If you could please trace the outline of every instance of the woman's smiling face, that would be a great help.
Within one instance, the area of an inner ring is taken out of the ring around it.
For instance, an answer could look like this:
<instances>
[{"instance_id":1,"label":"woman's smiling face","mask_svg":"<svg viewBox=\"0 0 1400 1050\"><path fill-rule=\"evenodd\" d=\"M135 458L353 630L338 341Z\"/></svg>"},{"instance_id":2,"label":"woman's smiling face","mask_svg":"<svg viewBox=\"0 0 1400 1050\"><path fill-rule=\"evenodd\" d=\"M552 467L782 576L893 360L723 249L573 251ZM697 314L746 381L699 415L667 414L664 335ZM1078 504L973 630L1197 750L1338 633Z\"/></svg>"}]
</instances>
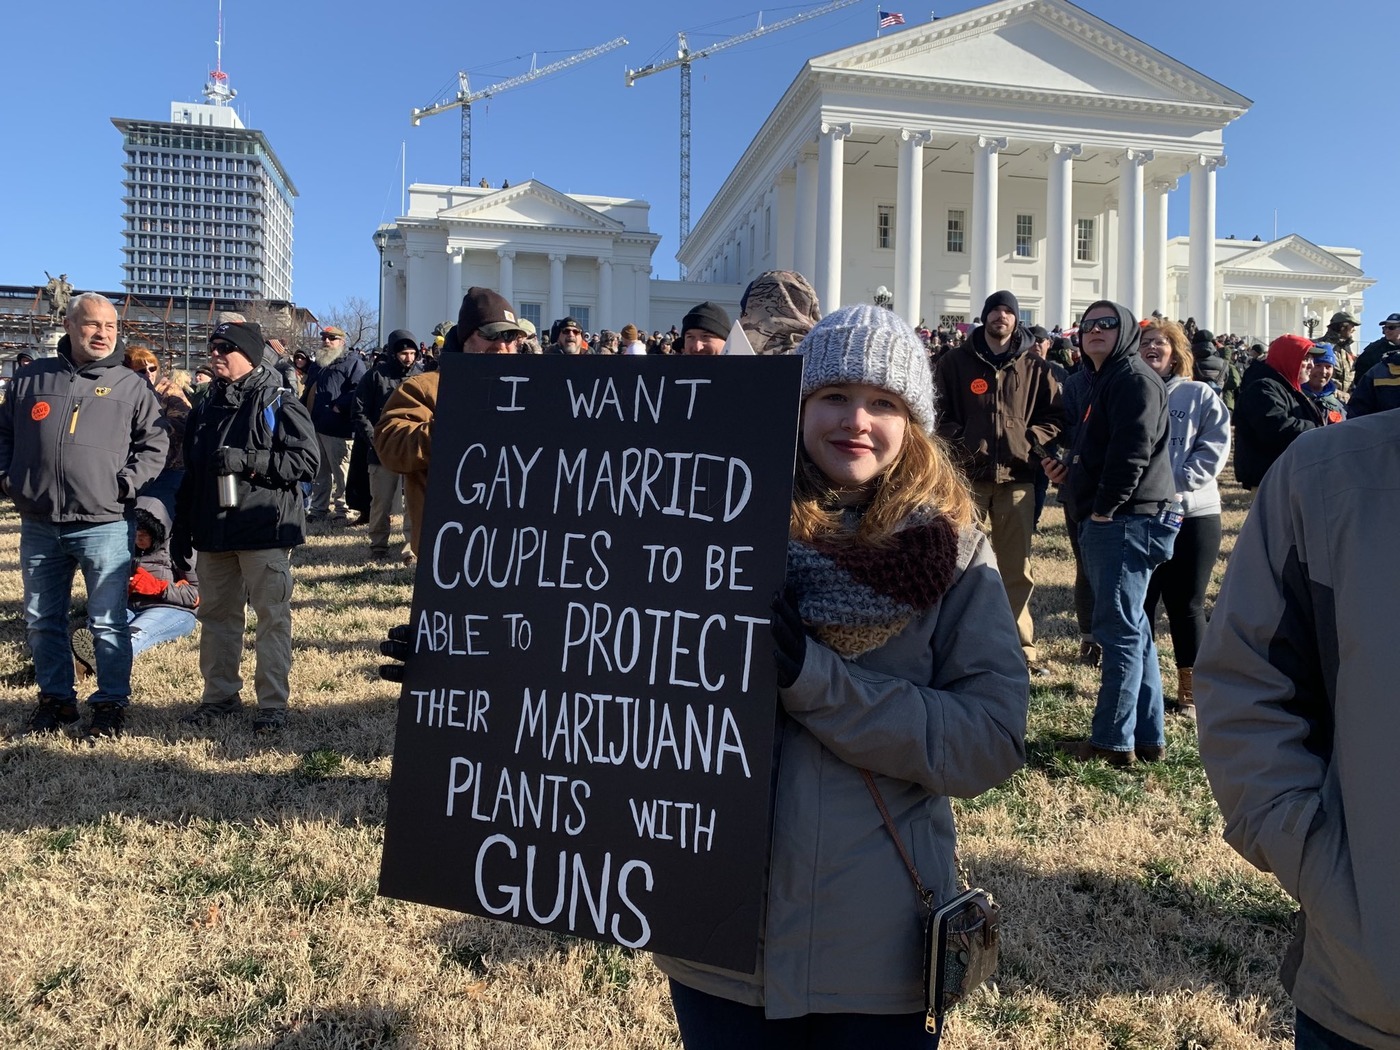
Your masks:
<instances>
[{"instance_id":1,"label":"woman's smiling face","mask_svg":"<svg viewBox=\"0 0 1400 1050\"><path fill-rule=\"evenodd\" d=\"M815 390L804 402L802 421L803 445L809 457L835 488L850 491L865 491L899 457L908 427L908 411L901 397L885 389L865 384L845 383L826 386Z\"/></svg>"}]
</instances>

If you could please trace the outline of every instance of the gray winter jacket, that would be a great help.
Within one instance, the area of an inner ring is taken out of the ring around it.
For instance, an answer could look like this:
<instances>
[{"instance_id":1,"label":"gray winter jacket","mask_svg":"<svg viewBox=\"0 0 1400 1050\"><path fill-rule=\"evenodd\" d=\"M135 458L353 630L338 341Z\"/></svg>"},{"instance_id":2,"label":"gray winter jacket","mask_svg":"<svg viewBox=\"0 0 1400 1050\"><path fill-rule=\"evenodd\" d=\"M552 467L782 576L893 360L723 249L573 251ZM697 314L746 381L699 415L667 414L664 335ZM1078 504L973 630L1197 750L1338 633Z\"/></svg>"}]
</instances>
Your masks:
<instances>
[{"instance_id":1,"label":"gray winter jacket","mask_svg":"<svg viewBox=\"0 0 1400 1050\"><path fill-rule=\"evenodd\" d=\"M924 884L940 904L956 892L955 833L950 797L973 797L1002 782L1023 764L1029 683L1007 600L986 536L969 528L960 537L960 576L935 607L920 615L882 647L849 662L809 637L801 676L781 694L787 714L781 726L767 897L761 922L757 972L752 976L658 955L657 966L680 983L723 998L764 1007L769 1019L833 1012L908 1013L923 1010L922 909L911 880L859 772L863 766L872 773Z\"/></svg>"},{"instance_id":2,"label":"gray winter jacket","mask_svg":"<svg viewBox=\"0 0 1400 1050\"><path fill-rule=\"evenodd\" d=\"M1195 667L1201 757L1225 820L1225 839L1254 866L1272 873L1302 908L1302 921L1281 977L1299 1009L1344 1038L1377 1050L1400 1050L1400 915L1395 895L1400 853L1395 807L1400 781L1394 742L1400 738L1400 708L1394 701L1392 651L1400 608L1400 592L1384 558L1400 516L1400 412L1388 412L1304 433L1282 454L1262 482L1233 552Z\"/></svg>"},{"instance_id":3,"label":"gray winter jacket","mask_svg":"<svg viewBox=\"0 0 1400 1050\"><path fill-rule=\"evenodd\" d=\"M124 366L121 342L105 359L82 365L73 364L68 336L63 337L55 357L36 360L17 375L0 410L0 475L20 514L58 524L111 522L122 518L140 489L159 474L166 461L169 442L168 425L161 414L159 401L145 377Z\"/></svg>"},{"instance_id":4,"label":"gray winter jacket","mask_svg":"<svg viewBox=\"0 0 1400 1050\"><path fill-rule=\"evenodd\" d=\"M1174 482L1183 502L1186 517L1201 517L1221 514L1221 502L1217 480L1228 459L1231 438L1229 413L1220 397L1207 384L1173 376L1167 380L1169 424L1169 451Z\"/></svg>"}]
</instances>

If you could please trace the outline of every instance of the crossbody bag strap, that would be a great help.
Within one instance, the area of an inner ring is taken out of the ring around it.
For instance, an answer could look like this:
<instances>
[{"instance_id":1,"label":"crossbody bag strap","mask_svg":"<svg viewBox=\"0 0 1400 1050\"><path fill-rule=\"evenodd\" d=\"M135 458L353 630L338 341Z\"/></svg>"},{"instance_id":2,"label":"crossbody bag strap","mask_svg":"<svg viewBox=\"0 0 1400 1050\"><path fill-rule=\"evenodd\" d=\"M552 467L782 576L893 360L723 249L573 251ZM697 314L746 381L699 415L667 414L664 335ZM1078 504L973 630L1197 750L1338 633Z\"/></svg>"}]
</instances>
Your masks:
<instances>
[{"instance_id":1,"label":"crossbody bag strap","mask_svg":"<svg viewBox=\"0 0 1400 1050\"><path fill-rule=\"evenodd\" d=\"M932 895L924 886L891 817L881 794L869 770L862 768L860 772L871 795L881 815L886 828L893 841L914 885L919 898L926 908L932 908Z\"/></svg>"}]
</instances>

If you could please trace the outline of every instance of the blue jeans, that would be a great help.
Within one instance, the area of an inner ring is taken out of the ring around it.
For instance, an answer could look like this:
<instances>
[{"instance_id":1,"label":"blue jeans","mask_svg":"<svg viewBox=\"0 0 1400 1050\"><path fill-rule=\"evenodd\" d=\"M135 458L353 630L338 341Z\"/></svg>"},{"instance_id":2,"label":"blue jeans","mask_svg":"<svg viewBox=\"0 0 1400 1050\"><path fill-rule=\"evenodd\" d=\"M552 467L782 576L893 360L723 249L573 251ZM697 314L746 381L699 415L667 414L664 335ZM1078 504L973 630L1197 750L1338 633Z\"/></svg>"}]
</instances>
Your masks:
<instances>
[{"instance_id":1,"label":"blue jeans","mask_svg":"<svg viewBox=\"0 0 1400 1050\"><path fill-rule=\"evenodd\" d=\"M763 1008L731 1001L686 986L673 979L668 983L685 1050L865 1050L874 1046L884 1050L937 1050L940 1040L925 1030L925 1013L895 1014L814 1014L779 1020L766 1019Z\"/></svg>"},{"instance_id":2,"label":"blue jeans","mask_svg":"<svg viewBox=\"0 0 1400 1050\"><path fill-rule=\"evenodd\" d=\"M158 644L187 636L193 633L196 625L196 615L192 610L172 607L153 607L139 611L129 610L130 623L129 627L132 657Z\"/></svg>"},{"instance_id":3,"label":"blue jeans","mask_svg":"<svg viewBox=\"0 0 1400 1050\"><path fill-rule=\"evenodd\" d=\"M1361 1044L1347 1039L1325 1028L1298 1010L1295 1022L1295 1050L1366 1050Z\"/></svg>"},{"instance_id":4,"label":"blue jeans","mask_svg":"<svg viewBox=\"0 0 1400 1050\"><path fill-rule=\"evenodd\" d=\"M88 623L93 633L96 658L97 690L88 699L94 703L113 702L124 706L129 702L132 655L128 628L127 597L135 526L130 519L98 524L80 523L56 524L25 516L21 522L20 555L24 581L24 608L39 694L69 703L77 700L68 626L74 570L82 570L88 593Z\"/></svg>"},{"instance_id":5,"label":"blue jeans","mask_svg":"<svg viewBox=\"0 0 1400 1050\"><path fill-rule=\"evenodd\" d=\"M1107 750L1127 752L1139 747L1165 746L1163 695L1157 653L1150 623L1144 611L1144 598L1153 570L1171 556L1176 532L1147 515L1122 515L1107 524L1087 519L1080 524L1080 549L1094 597L1092 634L1103 650L1101 683L1092 725L1091 743Z\"/></svg>"}]
</instances>

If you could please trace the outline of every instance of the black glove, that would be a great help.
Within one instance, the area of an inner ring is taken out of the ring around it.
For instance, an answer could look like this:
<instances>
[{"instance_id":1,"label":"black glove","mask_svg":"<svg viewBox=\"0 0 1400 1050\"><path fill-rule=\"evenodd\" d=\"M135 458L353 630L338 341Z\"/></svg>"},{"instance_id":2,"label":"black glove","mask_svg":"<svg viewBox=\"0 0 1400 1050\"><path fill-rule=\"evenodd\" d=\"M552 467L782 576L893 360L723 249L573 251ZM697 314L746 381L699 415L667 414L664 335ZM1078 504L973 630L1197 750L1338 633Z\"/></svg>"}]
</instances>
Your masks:
<instances>
[{"instance_id":1,"label":"black glove","mask_svg":"<svg viewBox=\"0 0 1400 1050\"><path fill-rule=\"evenodd\" d=\"M379 674L383 680L400 683L404 680L405 664L411 654L412 628L410 624L403 624L390 629L379 645L380 654L400 662L380 665Z\"/></svg>"},{"instance_id":2,"label":"black glove","mask_svg":"<svg viewBox=\"0 0 1400 1050\"><path fill-rule=\"evenodd\" d=\"M805 628L798 610L796 593L789 587L785 592L775 593L770 608L773 614L769 625L775 644L774 656L777 674L777 683L780 688L790 687L800 675L805 659L807 641Z\"/></svg>"},{"instance_id":3,"label":"black glove","mask_svg":"<svg viewBox=\"0 0 1400 1050\"><path fill-rule=\"evenodd\" d=\"M215 473L221 475L241 475L247 466L247 455L244 449L228 447L217 447L214 452L212 465Z\"/></svg>"},{"instance_id":4,"label":"black glove","mask_svg":"<svg viewBox=\"0 0 1400 1050\"><path fill-rule=\"evenodd\" d=\"M0 474L0 495L6 497L10 497L10 486L9 479L7 474Z\"/></svg>"}]
</instances>

